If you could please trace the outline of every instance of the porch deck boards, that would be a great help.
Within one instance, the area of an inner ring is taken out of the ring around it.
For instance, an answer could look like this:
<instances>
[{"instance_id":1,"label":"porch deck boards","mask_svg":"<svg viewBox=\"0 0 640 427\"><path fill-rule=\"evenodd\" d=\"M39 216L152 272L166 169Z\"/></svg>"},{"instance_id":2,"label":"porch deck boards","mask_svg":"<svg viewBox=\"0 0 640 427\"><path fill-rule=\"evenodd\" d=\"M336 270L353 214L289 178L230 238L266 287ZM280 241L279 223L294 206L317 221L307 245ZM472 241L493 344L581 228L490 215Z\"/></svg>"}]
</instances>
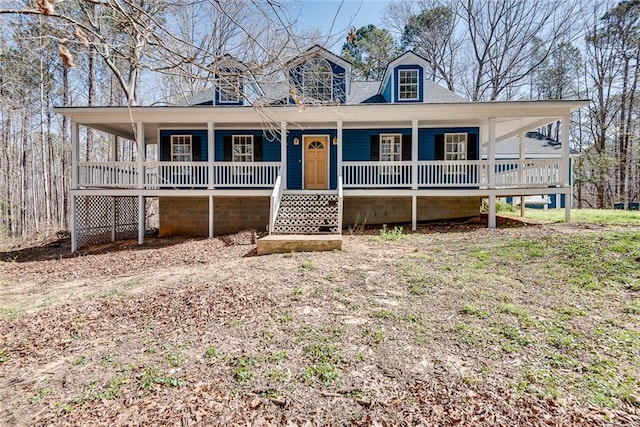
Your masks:
<instances>
[{"instance_id":1,"label":"porch deck boards","mask_svg":"<svg viewBox=\"0 0 640 427\"><path fill-rule=\"evenodd\" d=\"M257 255L263 255L277 253L300 252L325 251L342 250L342 236L333 234L321 235L303 235L299 234L291 235L278 235L272 234L257 240Z\"/></svg>"}]
</instances>

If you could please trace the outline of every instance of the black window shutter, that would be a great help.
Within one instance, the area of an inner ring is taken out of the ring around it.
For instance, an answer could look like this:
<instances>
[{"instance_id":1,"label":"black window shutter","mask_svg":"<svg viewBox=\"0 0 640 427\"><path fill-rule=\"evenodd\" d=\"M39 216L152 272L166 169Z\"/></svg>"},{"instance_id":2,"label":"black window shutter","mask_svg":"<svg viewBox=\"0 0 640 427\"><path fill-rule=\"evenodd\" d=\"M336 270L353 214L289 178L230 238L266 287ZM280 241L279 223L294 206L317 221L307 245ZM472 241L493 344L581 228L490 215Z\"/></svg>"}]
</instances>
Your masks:
<instances>
[{"instance_id":1,"label":"black window shutter","mask_svg":"<svg viewBox=\"0 0 640 427\"><path fill-rule=\"evenodd\" d=\"M444 134L436 134L435 137L435 160L444 160L445 155L444 138Z\"/></svg>"},{"instance_id":2,"label":"black window shutter","mask_svg":"<svg viewBox=\"0 0 640 427\"><path fill-rule=\"evenodd\" d=\"M202 140L201 136L194 136L196 135L192 136L192 160L195 161L202 161L202 151L201 140Z\"/></svg>"},{"instance_id":3,"label":"black window shutter","mask_svg":"<svg viewBox=\"0 0 640 427\"><path fill-rule=\"evenodd\" d=\"M163 136L161 139L161 161L171 161L171 140L170 136Z\"/></svg>"},{"instance_id":4,"label":"black window shutter","mask_svg":"<svg viewBox=\"0 0 640 427\"><path fill-rule=\"evenodd\" d=\"M477 134L468 134L467 139L467 160L478 160Z\"/></svg>"},{"instance_id":5,"label":"black window shutter","mask_svg":"<svg viewBox=\"0 0 640 427\"><path fill-rule=\"evenodd\" d=\"M379 135L371 135L370 146L370 160L373 161L379 161L380 159L380 142Z\"/></svg>"},{"instance_id":6,"label":"black window shutter","mask_svg":"<svg viewBox=\"0 0 640 427\"><path fill-rule=\"evenodd\" d=\"M263 161L263 137L261 136L254 136L253 144L254 160L254 161L259 162Z\"/></svg>"},{"instance_id":7,"label":"black window shutter","mask_svg":"<svg viewBox=\"0 0 640 427\"><path fill-rule=\"evenodd\" d=\"M223 161L228 162L229 162L233 160L232 155L232 137L230 136L225 136L223 139L224 156Z\"/></svg>"},{"instance_id":8,"label":"black window shutter","mask_svg":"<svg viewBox=\"0 0 640 427\"><path fill-rule=\"evenodd\" d=\"M402 135L402 159L400 159L404 161L408 161L412 160L412 136L410 135Z\"/></svg>"}]
</instances>

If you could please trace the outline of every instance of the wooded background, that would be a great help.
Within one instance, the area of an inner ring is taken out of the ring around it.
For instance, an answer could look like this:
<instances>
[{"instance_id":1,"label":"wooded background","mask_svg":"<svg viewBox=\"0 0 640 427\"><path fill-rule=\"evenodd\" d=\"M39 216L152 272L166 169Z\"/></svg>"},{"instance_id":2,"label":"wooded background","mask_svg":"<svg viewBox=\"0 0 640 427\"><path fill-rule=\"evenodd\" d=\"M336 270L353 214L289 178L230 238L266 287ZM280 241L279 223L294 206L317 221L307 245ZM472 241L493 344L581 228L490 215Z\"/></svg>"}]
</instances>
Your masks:
<instances>
[{"instance_id":1,"label":"wooded background","mask_svg":"<svg viewBox=\"0 0 640 427\"><path fill-rule=\"evenodd\" d=\"M614 1L447 0L390 1L385 10L382 29L370 24L359 28L299 28L295 21L300 12L300 2L257 0L63 0L0 0L0 232L17 237L69 228L70 122L52 111L54 106L177 105L212 85L213 65L225 52L241 60L265 80L284 81L283 67L286 61L316 43L331 49L340 40L345 42L339 54L353 63L357 80L379 80L388 62L409 48L430 61L428 77L471 100L590 99L590 106L572 115L572 147L582 152L574 167L574 207L612 208L613 203L640 200L640 152L637 97L640 72L640 0ZM87 130L81 158L88 160L107 160L108 153L97 149L103 135ZM557 139L560 124L550 124L540 131ZM124 145L119 157L124 160L134 155L133 148Z\"/></svg>"}]
</instances>

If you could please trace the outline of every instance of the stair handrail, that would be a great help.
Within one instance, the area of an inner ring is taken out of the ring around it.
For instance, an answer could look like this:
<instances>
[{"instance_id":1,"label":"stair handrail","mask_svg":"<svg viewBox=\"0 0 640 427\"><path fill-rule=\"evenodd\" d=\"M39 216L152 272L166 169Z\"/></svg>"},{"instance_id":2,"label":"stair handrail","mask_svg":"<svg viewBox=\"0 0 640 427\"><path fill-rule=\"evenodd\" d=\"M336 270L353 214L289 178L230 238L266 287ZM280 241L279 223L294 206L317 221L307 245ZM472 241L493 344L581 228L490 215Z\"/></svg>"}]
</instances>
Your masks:
<instances>
[{"instance_id":1,"label":"stair handrail","mask_svg":"<svg viewBox=\"0 0 640 427\"><path fill-rule=\"evenodd\" d=\"M279 209L283 192L284 186L284 181L282 176L283 168L280 168L277 178L274 185L270 200L270 215L268 231L272 235L275 225L275 223Z\"/></svg>"},{"instance_id":2,"label":"stair handrail","mask_svg":"<svg viewBox=\"0 0 640 427\"><path fill-rule=\"evenodd\" d=\"M343 213L343 179L342 175L339 175L338 178L338 233L342 235Z\"/></svg>"}]
</instances>

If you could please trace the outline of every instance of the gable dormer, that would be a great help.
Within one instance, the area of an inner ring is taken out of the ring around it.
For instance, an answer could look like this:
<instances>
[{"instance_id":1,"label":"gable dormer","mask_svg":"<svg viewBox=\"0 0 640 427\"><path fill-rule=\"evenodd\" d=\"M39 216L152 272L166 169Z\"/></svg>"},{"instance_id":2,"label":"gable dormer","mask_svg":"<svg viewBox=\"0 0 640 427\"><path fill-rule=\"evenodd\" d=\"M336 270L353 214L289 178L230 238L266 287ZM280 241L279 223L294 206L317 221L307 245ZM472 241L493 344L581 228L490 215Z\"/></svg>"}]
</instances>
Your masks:
<instances>
[{"instance_id":1,"label":"gable dormer","mask_svg":"<svg viewBox=\"0 0 640 427\"><path fill-rule=\"evenodd\" d=\"M408 51L403 54L394 60L388 65L382 80L379 92L385 99L388 103L425 102L425 82L424 71L428 66L428 62L423 58L412 51Z\"/></svg>"},{"instance_id":2,"label":"gable dormer","mask_svg":"<svg viewBox=\"0 0 640 427\"><path fill-rule=\"evenodd\" d=\"M344 104L350 89L351 64L345 60L318 45L316 45L287 63L290 88L290 103L315 104Z\"/></svg>"},{"instance_id":3,"label":"gable dormer","mask_svg":"<svg viewBox=\"0 0 640 427\"><path fill-rule=\"evenodd\" d=\"M218 106L234 106L251 105L255 100L261 96L261 89L251 74L250 70L242 61L238 60L227 54L225 54L214 66L214 94L212 104Z\"/></svg>"}]
</instances>

